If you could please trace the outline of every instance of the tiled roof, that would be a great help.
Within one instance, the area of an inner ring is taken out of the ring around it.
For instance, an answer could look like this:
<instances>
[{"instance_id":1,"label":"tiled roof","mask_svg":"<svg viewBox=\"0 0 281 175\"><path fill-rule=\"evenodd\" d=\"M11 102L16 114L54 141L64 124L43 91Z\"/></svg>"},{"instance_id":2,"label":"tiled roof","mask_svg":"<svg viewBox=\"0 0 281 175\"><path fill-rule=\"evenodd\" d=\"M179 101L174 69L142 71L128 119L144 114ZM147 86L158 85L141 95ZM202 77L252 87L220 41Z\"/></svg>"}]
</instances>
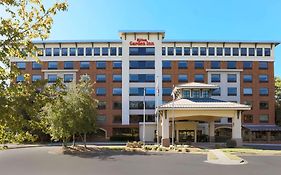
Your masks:
<instances>
[{"instance_id":1,"label":"tiled roof","mask_svg":"<svg viewBox=\"0 0 281 175\"><path fill-rule=\"evenodd\" d=\"M276 125L244 125L242 126L250 130L251 131L281 131L281 127Z\"/></svg>"},{"instance_id":2,"label":"tiled roof","mask_svg":"<svg viewBox=\"0 0 281 175\"><path fill-rule=\"evenodd\" d=\"M210 98L198 98L194 99L190 98L191 99L179 99L174 101L174 105L172 101L163 105L159 106L159 110L170 109L174 108L175 109L207 109L205 108L212 109L234 109L245 110L249 110L251 109L250 106L232 102L223 101Z\"/></svg>"}]
</instances>

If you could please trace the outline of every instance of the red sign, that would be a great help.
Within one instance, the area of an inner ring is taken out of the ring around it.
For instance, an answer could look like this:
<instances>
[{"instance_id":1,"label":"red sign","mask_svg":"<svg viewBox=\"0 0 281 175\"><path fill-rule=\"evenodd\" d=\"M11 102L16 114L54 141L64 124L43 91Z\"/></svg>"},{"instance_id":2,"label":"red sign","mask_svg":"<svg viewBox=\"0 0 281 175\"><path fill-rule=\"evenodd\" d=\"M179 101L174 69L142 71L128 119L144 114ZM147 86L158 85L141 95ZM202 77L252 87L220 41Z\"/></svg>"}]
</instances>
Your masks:
<instances>
[{"instance_id":1,"label":"red sign","mask_svg":"<svg viewBox=\"0 0 281 175\"><path fill-rule=\"evenodd\" d=\"M154 42L150 41L146 39L137 38L137 40L135 41L130 41L129 45L130 43L130 45L143 46L147 45L148 46L154 46Z\"/></svg>"}]
</instances>

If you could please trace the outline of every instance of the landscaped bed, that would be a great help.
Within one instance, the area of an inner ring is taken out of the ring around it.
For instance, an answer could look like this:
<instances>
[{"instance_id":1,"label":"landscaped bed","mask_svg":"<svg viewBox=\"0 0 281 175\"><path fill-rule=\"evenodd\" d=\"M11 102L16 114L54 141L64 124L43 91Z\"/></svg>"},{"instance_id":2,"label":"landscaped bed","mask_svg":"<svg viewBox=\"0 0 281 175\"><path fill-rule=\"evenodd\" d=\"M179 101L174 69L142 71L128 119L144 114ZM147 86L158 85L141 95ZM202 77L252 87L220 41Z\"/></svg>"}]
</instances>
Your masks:
<instances>
[{"instance_id":1,"label":"landscaped bed","mask_svg":"<svg viewBox=\"0 0 281 175\"><path fill-rule=\"evenodd\" d=\"M274 155L281 156L281 150L264 150L260 149L244 148L224 148L220 150L224 151L222 152L228 153L240 155L272 155L270 156Z\"/></svg>"}]
</instances>

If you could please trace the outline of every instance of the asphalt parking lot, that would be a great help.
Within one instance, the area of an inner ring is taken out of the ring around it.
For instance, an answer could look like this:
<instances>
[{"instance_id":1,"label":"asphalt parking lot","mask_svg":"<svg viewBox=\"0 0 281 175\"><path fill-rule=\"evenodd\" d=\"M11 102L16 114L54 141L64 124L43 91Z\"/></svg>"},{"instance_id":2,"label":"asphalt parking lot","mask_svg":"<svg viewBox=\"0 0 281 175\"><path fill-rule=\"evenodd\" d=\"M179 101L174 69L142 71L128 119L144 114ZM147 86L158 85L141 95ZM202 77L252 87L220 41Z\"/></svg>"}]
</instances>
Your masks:
<instances>
[{"instance_id":1,"label":"asphalt parking lot","mask_svg":"<svg viewBox=\"0 0 281 175\"><path fill-rule=\"evenodd\" d=\"M68 155L62 155L50 153L58 147L37 147L35 148L29 148L15 149L0 151L0 174L7 175L72 175L122 175L130 174L131 175L183 175L181 174L200 175L226 174L228 175L247 174L263 175L267 174L274 175L280 175L281 169L281 156L248 156L244 157L249 163L245 165L217 165L205 163L206 155L197 155L188 153L184 154L164 153L147 153L117 154L99 155L83 157Z\"/></svg>"}]
</instances>

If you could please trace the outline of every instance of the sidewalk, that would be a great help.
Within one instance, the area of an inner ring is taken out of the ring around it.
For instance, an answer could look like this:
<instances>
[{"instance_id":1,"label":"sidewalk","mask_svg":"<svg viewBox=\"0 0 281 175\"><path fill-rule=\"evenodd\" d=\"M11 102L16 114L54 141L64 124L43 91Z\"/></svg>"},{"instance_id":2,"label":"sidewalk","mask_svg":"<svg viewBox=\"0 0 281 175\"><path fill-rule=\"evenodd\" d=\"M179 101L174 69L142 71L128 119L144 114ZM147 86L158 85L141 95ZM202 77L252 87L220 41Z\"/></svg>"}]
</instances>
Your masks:
<instances>
[{"instance_id":1,"label":"sidewalk","mask_svg":"<svg viewBox=\"0 0 281 175\"><path fill-rule=\"evenodd\" d=\"M213 160L208 160L205 162L214 164L227 165L240 165L247 164L247 162L246 161L242 159L238 160L233 160L226 156L225 153L218 149L211 149L213 150L208 150L215 155L217 159Z\"/></svg>"}]
</instances>

